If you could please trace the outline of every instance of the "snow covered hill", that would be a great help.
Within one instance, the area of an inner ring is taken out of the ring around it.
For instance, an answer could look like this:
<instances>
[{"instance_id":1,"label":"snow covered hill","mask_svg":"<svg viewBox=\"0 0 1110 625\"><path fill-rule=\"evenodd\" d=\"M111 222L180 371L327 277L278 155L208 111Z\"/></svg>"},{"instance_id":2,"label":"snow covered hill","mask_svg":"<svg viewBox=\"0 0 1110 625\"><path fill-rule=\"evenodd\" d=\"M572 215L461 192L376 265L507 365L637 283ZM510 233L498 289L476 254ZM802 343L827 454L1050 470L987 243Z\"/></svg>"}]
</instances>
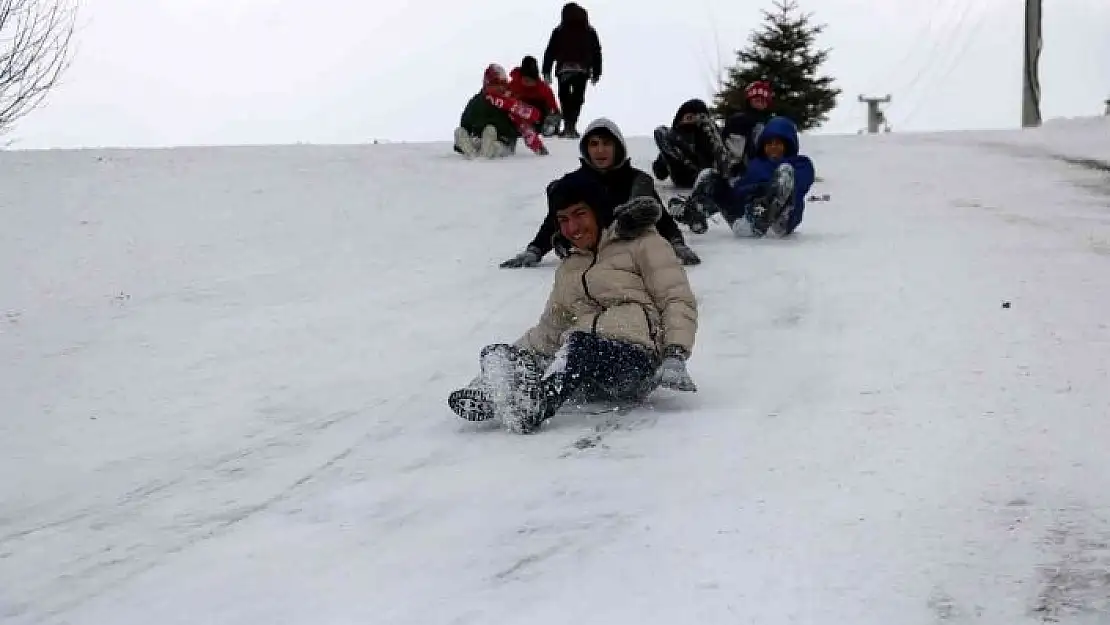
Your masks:
<instances>
[{"instance_id":1,"label":"snow covered hill","mask_svg":"<svg viewBox=\"0 0 1110 625\"><path fill-rule=\"evenodd\" d=\"M701 326L690 369L701 390L694 396L659 391L650 408L622 417L568 414L537 435L524 437L459 421L444 404L447 392L471 379L483 344L517 337L540 314L555 260L532 269L500 270L495 264L525 246L542 217L544 183L576 164L574 145L559 141L547 159L524 153L502 163L461 161L445 145L313 146L0 153L0 623L11 624L568 624L785 623L821 625L1108 623L1110 610L1110 176L1093 159L1110 159L1110 119L1055 122L1035 131L807 138L830 201L811 204L797 238L779 241L736 240L720 224L689 240L705 262L689 271L701 304ZM631 144L641 168L654 156L646 138Z\"/></svg>"}]
</instances>

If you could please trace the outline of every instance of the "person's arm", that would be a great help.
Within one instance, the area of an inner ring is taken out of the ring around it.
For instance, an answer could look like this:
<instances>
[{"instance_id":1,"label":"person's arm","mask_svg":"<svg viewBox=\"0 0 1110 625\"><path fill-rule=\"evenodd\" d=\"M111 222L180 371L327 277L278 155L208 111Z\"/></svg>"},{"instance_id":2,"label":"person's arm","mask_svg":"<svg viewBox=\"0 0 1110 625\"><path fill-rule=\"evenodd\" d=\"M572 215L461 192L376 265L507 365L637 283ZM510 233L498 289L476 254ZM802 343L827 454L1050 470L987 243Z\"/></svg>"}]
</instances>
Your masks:
<instances>
[{"instance_id":1,"label":"person's arm","mask_svg":"<svg viewBox=\"0 0 1110 625\"><path fill-rule=\"evenodd\" d=\"M690 356L694 345L698 322L697 303L686 273L668 242L660 236L646 235L637 247L636 261L648 293L661 317L663 325L663 348L679 348L684 359Z\"/></svg>"}]
</instances>

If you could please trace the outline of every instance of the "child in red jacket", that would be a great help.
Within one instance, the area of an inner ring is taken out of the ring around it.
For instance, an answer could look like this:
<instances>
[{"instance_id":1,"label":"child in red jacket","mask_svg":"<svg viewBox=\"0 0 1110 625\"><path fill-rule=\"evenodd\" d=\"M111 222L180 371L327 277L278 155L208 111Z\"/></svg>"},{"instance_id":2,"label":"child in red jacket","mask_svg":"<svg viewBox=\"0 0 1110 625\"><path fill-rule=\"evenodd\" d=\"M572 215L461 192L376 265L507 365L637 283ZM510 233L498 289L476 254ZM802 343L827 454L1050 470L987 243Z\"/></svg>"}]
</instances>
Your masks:
<instances>
[{"instance_id":1,"label":"child in red jacket","mask_svg":"<svg viewBox=\"0 0 1110 625\"><path fill-rule=\"evenodd\" d=\"M541 114L541 122L536 125L536 130L541 132L544 136L551 137L558 133L562 118L555 95L547 83L541 80L537 59L532 56L525 56L519 67L513 69L510 75L510 83L509 87L513 94L523 101L539 109Z\"/></svg>"}]
</instances>

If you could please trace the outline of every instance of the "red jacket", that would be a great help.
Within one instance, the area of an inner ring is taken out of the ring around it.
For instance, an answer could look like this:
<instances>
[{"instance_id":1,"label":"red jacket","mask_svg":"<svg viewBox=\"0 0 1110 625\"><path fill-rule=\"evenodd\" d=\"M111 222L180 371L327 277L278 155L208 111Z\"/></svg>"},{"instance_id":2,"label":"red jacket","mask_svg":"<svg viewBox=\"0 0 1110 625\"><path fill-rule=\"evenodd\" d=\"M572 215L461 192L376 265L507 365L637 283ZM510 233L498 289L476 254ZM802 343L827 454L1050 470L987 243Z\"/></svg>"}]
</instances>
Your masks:
<instances>
[{"instance_id":1,"label":"red jacket","mask_svg":"<svg viewBox=\"0 0 1110 625\"><path fill-rule=\"evenodd\" d=\"M510 72L510 90L521 99L535 105L541 105L548 113L559 112L559 108L555 95L550 87L543 80L530 80L523 77L518 66ZM525 84L526 79L530 84Z\"/></svg>"},{"instance_id":2,"label":"red jacket","mask_svg":"<svg viewBox=\"0 0 1110 625\"><path fill-rule=\"evenodd\" d=\"M539 109L514 96L511 92L503 87L493 86L483 87L484 98L492 105L508 114L513 123L517 128L524 142L531 151L541 154L545 149L544 143L534 128L534 124L539 123L542 119Z\"/></svg>"}]
</instances>

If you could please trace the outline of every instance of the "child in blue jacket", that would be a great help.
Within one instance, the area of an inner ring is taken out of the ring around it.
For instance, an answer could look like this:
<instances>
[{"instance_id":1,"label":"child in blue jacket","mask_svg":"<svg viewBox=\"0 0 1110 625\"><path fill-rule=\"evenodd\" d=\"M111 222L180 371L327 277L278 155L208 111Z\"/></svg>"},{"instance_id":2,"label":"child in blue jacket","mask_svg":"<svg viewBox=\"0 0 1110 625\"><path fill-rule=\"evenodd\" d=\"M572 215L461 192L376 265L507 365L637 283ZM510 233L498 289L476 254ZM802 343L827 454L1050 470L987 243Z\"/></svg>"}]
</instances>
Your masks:
<instances>
[{"instance_id":1,"label":"child in blue jacket","mask_svg":"<svg viewBox=\"0 0 1110 625\"><path fill-rule=\"evenodd\" d=\"M805 208L805 199L815 179L815 169L810 158L799 153L799 141L796 126L789 118L778 116L770 119L760 134L756 146L758 156L751 160L744 175L731 184L713 169L707 169L700 172L688 200L674 199L668 207L677 220L687 224L696 234L707 230L707 216L720 211L737 236L765 236L768 232L779 237L791 234L802 221Z\"/></svg>"}]
</instances>

